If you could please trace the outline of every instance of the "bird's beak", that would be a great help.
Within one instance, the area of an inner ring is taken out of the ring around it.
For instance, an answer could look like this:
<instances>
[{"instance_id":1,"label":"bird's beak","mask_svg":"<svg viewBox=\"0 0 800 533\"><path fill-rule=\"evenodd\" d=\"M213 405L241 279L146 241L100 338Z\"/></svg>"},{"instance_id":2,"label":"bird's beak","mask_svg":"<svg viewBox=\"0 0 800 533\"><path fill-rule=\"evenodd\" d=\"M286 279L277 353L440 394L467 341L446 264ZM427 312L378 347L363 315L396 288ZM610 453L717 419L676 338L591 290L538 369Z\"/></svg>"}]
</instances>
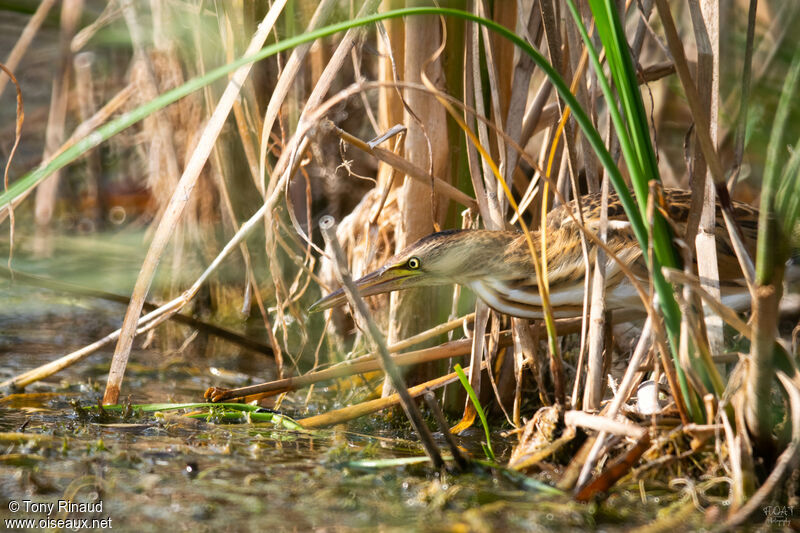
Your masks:
<instances>
[{"instance_id":1,"label":"bird's beak","mask_svg":"<svg viewBox=\"0 0 800 533\"><path fill-rule=\"evenodd\" d=\"M367 296L386 293L406 287L406 282L410 279L416 276L416 272L409 271L395 268L390 268L385 266L375 271L368 274L354 282L362 297ZM309 309L310 313L321 311L338 306L346 302L346 298L343 289L339 289L314 303Z\"/></svg>"}]
</instances>

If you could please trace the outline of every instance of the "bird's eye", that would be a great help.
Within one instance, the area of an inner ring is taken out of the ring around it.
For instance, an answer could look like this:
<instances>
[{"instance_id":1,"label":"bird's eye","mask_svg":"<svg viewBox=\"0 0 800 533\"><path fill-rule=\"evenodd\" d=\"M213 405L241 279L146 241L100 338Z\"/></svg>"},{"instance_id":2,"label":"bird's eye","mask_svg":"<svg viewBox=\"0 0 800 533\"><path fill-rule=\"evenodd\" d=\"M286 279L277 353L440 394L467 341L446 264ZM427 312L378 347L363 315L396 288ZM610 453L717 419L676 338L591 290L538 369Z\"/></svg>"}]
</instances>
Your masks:
<instances>
[{"instance_id":1,"label":"bird's eye","mask_svg":"<svg viewBox=\"0 0 800 533\"><path fill-rule=\"evenodd\" d=\"M412 257L407 261L407 265L410 269L415 270L419 268L420 266L420 261L417 257Z\"/></svg>"}]
</instances>

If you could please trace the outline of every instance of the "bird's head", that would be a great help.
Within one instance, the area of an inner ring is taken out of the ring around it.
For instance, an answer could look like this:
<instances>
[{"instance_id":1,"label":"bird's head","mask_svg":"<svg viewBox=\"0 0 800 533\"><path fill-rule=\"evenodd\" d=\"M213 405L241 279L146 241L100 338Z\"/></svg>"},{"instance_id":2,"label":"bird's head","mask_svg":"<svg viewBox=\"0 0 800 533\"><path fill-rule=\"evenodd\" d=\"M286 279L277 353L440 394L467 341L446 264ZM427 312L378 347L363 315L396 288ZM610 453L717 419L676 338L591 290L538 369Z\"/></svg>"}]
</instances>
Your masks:
<instances>
[{"instance_id":1,"label":"bird's head","mask_svg":"<svg viewBox=\"0 0 800 533\"><path fill-rule=\"evenodd\" d=\"M403 289L460 283L466 283L475 278L485 276L492 272L492 264L502 257L505 247L513 237L512 233L477 230L448 230L426 236L388 260L385 265L357 280L355 284L362 296L381 294ZM309 308L310 313L338 306L346 301L343 291L339 289L318 301Z\"/></svg>"}]
</instances>

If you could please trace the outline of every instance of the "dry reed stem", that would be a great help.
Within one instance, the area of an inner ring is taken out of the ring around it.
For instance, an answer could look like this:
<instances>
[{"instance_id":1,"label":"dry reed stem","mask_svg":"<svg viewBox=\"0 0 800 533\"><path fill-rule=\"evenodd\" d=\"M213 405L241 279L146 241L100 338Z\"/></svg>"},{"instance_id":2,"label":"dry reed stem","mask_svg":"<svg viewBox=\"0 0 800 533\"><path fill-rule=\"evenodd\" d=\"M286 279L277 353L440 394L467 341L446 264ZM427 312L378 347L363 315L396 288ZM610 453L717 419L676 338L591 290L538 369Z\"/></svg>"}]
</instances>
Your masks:
<instances>
[{"instance_id":1,"label":"dry reed stem","mask_svg":"<svg viewBox=\"0 0 800 533\"><path fill-rule=\"evenodd\" d=\"M389 351L393 353L428 340L445 333L449 332L458 327L475 321L475 313L470 313L463 316L438 325L423 332L398 342L389 345Z\"/></svg>"},{"instance_id":2,"label":"dry reed stem","mask_svg":"<svg viewBox=\"0 0 800 533\"><path fill-rule=\"evenodd\" d=\"M403 121L408 129L403 148L404 157L413 165L427 169L427 174L441 177L450 176L450 142L445 110L427 93L412 90L404 93L405 112ZM399 252L419 239L439 229L447 212L447 202L439 207L433 181L423 184L406 177L398 186L397 197L399 215L394 225L394 240L395 252ZM403 79L410 82L425 81L430 75L439 89L446 83L440 57L447 43L446 28L440 21L439 17L410 17L405 23ZM425 329L437 307L431 305L430 299L423 297L424 289L417 288L390 294L390 305L388 331L388 340L394 342ZM392 393L392 385L388 380L384 383L383 396ZM425 375L418 375L417 380L425 379Z\"/></svg>"},{"instance_id":3,"label":"dry reed stem","mask_svg":"<svg viewBox=\"0 0 800 533\"><path fill-rule=\"evenodd\" d=\"M39 4L36 10L29 20L4 62L5 67L10 71L14 72L48 14L55 3L55 0L42 0ZM10 78L4 76L0 76L0 96L1 96Z\"/></svg>"},{"instance_id":4,"label":"dry reed stem","mask_svg":"<svg viewBox=\"0 0 800 533\"><path fill-rule=\"evenodd\" d=\"M258 189L263 195L267 194L263 183L266 177L266 171L264 167L267 161L267 148L269 136L282 105L291 88L304 59L314 43L310 42L298 46L293 49L279 77L269 101L262 125L259 159L259 180L255 183ZM319 4L307 26L306 31L312 31L324 25L328 20L332 11L336 4L336 0L323 0Z\"/></svg>"},{"instance_id":5,"label":"dry reed stem","mask_svg":"<svg viewBox=\"0 0 800 533\"><path fill-rule=\"evenodd\" d=\"M368 191L351 213L344 217L338 227L338 238L345 250L354 274L362 275L378 268L392 255L392 221L397 215L394 193L390 191L386 199L382 198L381 190L375 188ZM335 276L327 254L321 258L321 267L318 274L321 279L320 286L329 291L336 286ZM339 308L326 311L330 324L329 331L341 333L348 326L346 322L344 309ZM374 297L370 300L373 310L383 309L382 320L388 307L389 298L388 294ZM341 339L339 335L332 335L333 341L338 343ZM338 346L339 353L346 353L347 349L343 346ZM361 343L356 339L353 345L357 346ZM375 207L380 205L380 211Z\"/></svg>"},{"instance_id":6,"label":"dry reed stem","mask_svg":"<svg viewBox=\"0 0 800 533\"><path fill-rule=\"evenodd\" d=\"M522 427L521 415L522 399L522 373L526 364L530 366L539 391L539 396L543 404L547 405L546 398L546 388L542 373L543 362L539 356L538 344L528 325L528 321L513 317L511 318L514 343L515 367L517 384L515 392L512 416L513 426Z\"/></svg>"},{"instance_id":7,"label":"dry reed stem","mask_svg":"<svg viewBox=\"0 0 800 533\"><path fill-rule=\"evenodd\" d=\"M192 286L181 295L151 312L139 318L135 324L137 328L135 334L140 334L156 326L172 315L179 312L196 294L202 285L233 250L239 246L244 239L276 204L280 195L280 187L267 198L262 206L244 223ZM83 359L107 344L120 338L121 328L89 345L50 363L44 365L0 384L0 388L10 386L16 386L21 387L44 378ZM287 181L289 176L296 171L300 161L298 153L306 148L308 140L304 140L290 162L291 166L279 180L279 184ZM297 134L304 139L308 130L300 130Z\"/></svg>"},{"instance_id":8,"label":"dry reed stem","mask_svg":"<svg viewBox=\"0 0 800 533\"><path fill-rule=\"evenodd\" d=\"M535 65L532 59L515 47L514 54L516 60L510 90L510 96L505 121L508 136L517 144L524 144L523 137L525 133L526 119L525 108L527 103L530 83ZM529 362L540 390L540 395L544 397L544 386L540 377L541 362L535 359L539 352L525 320L511 317L514 342L514 356L515 388L511 420L513 427L521 427L522 385L522 374L525 364ZM518 4L518 26L527 36L529 42L538 44L543 36L541 14L540 10L536 9L533 1ZM513 145L508 143L502 162L506 183L513 184L519 156ZM552 85L546 80L542 88L536 96L532 105L538 118L541 114L546 98L543 93L549 94Z\"/></svg>"},{"instance_id":9,"label":"dry reed stem","mask_svg":"<svg viewBox=\"0 0 800 533\"><path fill-rule=\"evenodd\" d=\"M579 84L573 81L574 92L577 100L583 109L587 111L594 124L597 125L597 112L595 99L590 97L590 89L594 94L599 91L596 72L590 68L587 77L588 51L583 44L577 24L571 17L567 17L565 24L566 28L566 42L571 43L569 50L574 79L580 80ZM591 194L600 191L601 184L599 178L601 165L588 139L585 135L580 134L576 140L579 145L579 152L587 186L587 192ZM639 59L639 52L633 47L632 52L637 63ZM595 32L592 26L590 35ZM577 190L574 195L579 196Z\"/></svg>"},{"instance_id":10,"label":"dry reed stem","mask_svg":"<svg viewBox=\"0 0 800 533\"><path fill-rule=\"evenodd\" d=\"M487 228L491 229L490 225L496 225L494 208L490 206L481 172L481 168L478 159L477 148L471 143L466 143L467 166L470 178L478 205L478 210ZM469 39L465 47L462 101L467 102L475 102L474 91L474 83L473 79L474 69L470 68L473 64L474 41L472 37L469 25L465 33ZM466 108L462 108L462 118L467 123L472 123L471 119Z\"/></svg>"},{"instance_id":11,"label":"dry reed stem","mask_svg":"<svg viewBox=\"0 0 800 533\"><path fill-rule=\"evenodd\" d=\"M560 19L556 15L554 0L540 0L539 4L541 9L543 26L546 34L550 61L556 71L566 80L573 79L571 86L571 91L576 94L578 85L582 78L581 73L575 73L574 77L568 60L563 56L564 52L575 46L567 41L562 42ZM560 95L556 99L559 106L561 118L559 128L564 127L563 146L566 151L569 175L573 193L580 207L580 196L577 183L577 175L579 167L579 157L578 148L576 144L575 123L567 118L569 113ZM568 197L566 187L559 183L557 187L562 196ZM588 254L585 241L582 237L582 246L584 258L588 263ZM553 141L554 145L562 137L559 130ZM564 159L560 163L563 169ZM543 197L543 201L547 202L547 198ZM569 39L570 33L565 36ZM580 41L576 44L581 47ZM555 149L551 146L551 151ZM550 157L553 158L552 151Z\"/></svg>"},{"instance_id":12,"label":"dry reed stem","mask_svg":"<svg viewBox=\"0 0 800 533\"><path fill-rule=\"evenodd\" d=\"M602 434L608 434L638 439L642 437L647 431L646 429L637 425L630 423L624 423L608 416L594 415L584 411L572 410L564 413L564 422L566 426L579 427L599 432Z\"/></svg>"},{"instance_id":13,"label":"dry reed stem","mask_svg":"<svg viewBox=\"0 0 800 533\"><path fill-rule=\"evenodd\" d=\"M475 112L472 116L477 120L476 126L478 136L481 146L490 146L488 127L489 121L483 98L482 72L480 61L480 27L476 24L471 24L471 41L467 44L471 49L472 65L465 65L465 69L471 69L472 74L470 77L473 94L468 96L468 102L473 100ZM489 212L481 212L487 229L498 230L506 228L504 215L501 207L503 203L498 194L498 185L492 174L488 161L484 158L480 158L480 172L472 172L474 183L478 177L483 176L483 184L480 188L484 190ZM475 160L478 160L476 148L473 143L467 142L468 150L473 150ZM502 131L500 128L495 131Z\"/></svg>"},{"instance_id":14,"label":"dry reed stem","mask_svg":"<svg viewBox=\"0 0 800 533\"><path fill-rule=\"evenodd\" d=\"M441 432L444 437L459 471L464 471L468 468L468 463L461 452L449 428L443 412L440 407L432 390L428 389L423 392L423 397Z\"/></svg>"},{"instance_id":15,"label":"dry reed stem","mask_svg":"<svg viewBox=\"0 0 800 533\"><path fill-rule=\"evenodd\" d=\"M97 112L97 104L94 97L94 84L92 76L92 67L94 60L94 54L86 51L75 55L73 66L75 77L75 91L77 95L79 115L82 122L87 120ZM91 212L92 222L97 223L102 221L100 189L100 183L102 168L100 154L94 150L84 155L87 162L85 182L89 201L93 206Z\"/></svg>"},{"instance_id":16,"label":"dry reed stem","mask_svg":"<svg viewBox=\"0 0 800 533\"><path fill-rule=\"evenodd\" d=\"M752 78L753 48L755 33L757 0L749 0L748 21L741 83L739 104L734 129L734 160L733 165L734 171L732 178L736 176L741 165L744 153L745 136L750 99L751 82ZM733 191L734 181L729 181L729 190Z\"/></svg>"},{"instance_id":17,"label":"dry reed stem","mask_svg":"<svg viewBox=\"0 0 800 533\"><path fill-rule=\"evenodd\" d=\"M706 176L706 163L696 141L693 162L693 179L690 183L693 193L684 239L687 244L694 241L696 253L698 274L708 292L717 298L721 298L715 230L716 224L716 195L713 178ZM719 11L706 0L700 5L699 0L690 0L689 5L697 46L697 64L696 81L700 94L701 102L710 118L711 135L715 148L718 148L719 82ZM712 351L717 352L723 349L722 319L718 315L705 311L705 322L708 348Z\"/></svg>"},{"instance_id":18,"label":"dry reed stem","mask_svg":"<svg viewBox=\"0 0 800 533\"><path fill-rule=\"evenodd\" d=\"M108 2L103 11L97 18L89 24L78 31L72 39L70 44L70 48L73 53L78 53L96 34L100 30L104 27L110 24L120 17L122 13L122 9L118 2Z\"/></svg>"},{"instance_id":19,"label":"dry reed stem","mask_svg":"<svg viewBox=\"0 0 800 533\"><path fill-rule=\"evenodd\" d=\"M720 409L720 414L723 426L729 464L730 477L732 478L730 491L732 503L731 507L734 509L740 508L742 504L746 501L748 492L745 488L745 479L742 463L742 443L743 435L735 433L725 409ZM717 438L717 448L721 453L721 440Z\"/></svg>"},{"instance_id":20,"label":"dry reed stem","mask_svg":"<svg viewBox=\"0 0 800 533\"><path fill-rule=\"evenodd\" d=\"M83 8L83 2L79 0L64 0L61 5L59 43L59 62L53 81L50 105L45 135L45 143L43 159L47 159L55 153L63 142L68 104L68 98L71 80L71 63L72 57L69 47L69 42L74 34ZM55 171L36 188L35 197L34 217L36 224L34 247L36 254L49 255L51 244L47 235L55 206L60 178L60 171Z\"/></svg>"},{"instance_id":21,"label":"dry reed stem","mask_svg":"<svg viewBox=\"0 0 800 533\"><path fill-rule=\"evenodd\" d=\"M464 206L471 209L477 209L478 205L477 201L447 182L429 173L425 170L393 152L376 146L372 146L358 138L333 125L332 129L340 138L349 144L377 158L402 173L427 186L433 183L435 192L460 203Z\"/></svg>"},{"instance_id":22,"label":"dry reed stem","mask_svg":"<svg viewBox=\"0 0 800 533\"><path fill-rule=\"evenodd\" d=\"M698 424L692 423L682 427L682 432L694 439L701 442L708 441L710 438L718 436L724 429L723 424Z\"/></svg>"},{"instance_id":23,"label":"dry reed stem","mask_svg":"<svg viewBox=\"0 0 800 533\"><path fill-rule=\"evenodd\" d=\"M248 122L245 113L244 98L237 98L233 105L233 112L238 135L245 157L246 162L256 189L263 193L263 181L259 166L259 157L257 153L252 131L258 129ZM235 6L228 6L230 9L224 9L224 3L222 12L217 18L226 60L229 64L235 60L235 51L234 32L233 27L242 28L241 12ZM252 93L252 85L248 84L242 88L243 93L248 87ZM231 20L231 12L238 17L232 24Z\"/></svg>"},{"instance_id":24,"label":"dry reed stem","mask_svg":"<svg viewBox=\"0 0 800 533\"><path fill-rule=\"evenodd\" d=\"M516 63L513 70L508 107L505 119L505 130L508 136L518 144L522 144L522 134L525 112L529 91L529 87L535 64L530 56L515 47L514 52ZM537 40L531 35L537 35L537 31L541 26L541 18L540 11L534 8L534 1L518 3L519 17L517 31L523 33L534 44ZM519 157L514 147L509 144L503 157L504 178L508 184L512 184L515 171Z\"/></svg>"},{"instance_id":25,"label":"dry reed stem","mask_svg":"<svg viewBox=\"0 0 800 533\"><path fill-rule=\"evenodd\" d=\"M616 417L622 405L626 400L636 384L634 378L646 355L652 329L653 320L649 315L643 327L639 340L629 363L622 381L619 386L612 401L605 410L605 416L612 419ZM601 431L596 437L586 457L577 480L577 486L581 487L587 484L595 464L605 447L608 435L607 431Z\"/></svg>"},{"instance_id":26,"label":"dry reed stem","mask_svg":"<svg viewBox=\"0 0 800 533\"><path fill-rule=\"evenodd\" d=\"M9 187L9 172L11 163L18 148L21 139L22 127L24 120L24 105L22 91L18 81L11 70L6 66L0 63L0 68L4 71L15 86L16 94L15 125L14 142L10 151L5 166L4 164L3 181L4 190L7 191ZM10 219L8 266L10 272L14 248L15 222L13 210L13 206L9 202L8 207L8 211Z\"/></svg>"},{"instance_id":27,"label":"dry reed stem","mask_svg":"<svg viewBox=\"0 0 800 533\"><path fill-rule=\"evenodd\" d=\"M494 230L505 229L504 217L497 194L497 185L493 178L487 160L479 157L474 143L466 142L468 162L473 187L478 199L480 213L487 229ZM480 29L477 24L467 25L466 35L469 35L465 57L465 102L474 102L476 112L471 116L475 118L487 116L484 107L482 84L482 75L480 67L479 35ZM475 306L475 321L473 341L471 349L468 377L470 385L476 393L480 395L482 374L480 362L484 360L485 342L485 334L490 314L488 306L481 300L477 300ZM476 417L477 413L469 398L466 398L461 421L456 426L459 431L471 426ZM483 146L488 146L488 126L480 119L476 123L479 137ZM469 120L467 116L467 105L463 112L465 120ZM475 10L480 9L476 2Z\"/></svg>"},{"instance_id":28,"label":"dry reed stem","mask_svg":"<svg viewBox=\"0 0 800 533\"><path fill-rule=\"evenodd\" d=\"M486 71L489 83L489 101L492 113L483 115L491 120L494 126L494 139L487 137L486 142L481 139L481 144L487 149L489 154L495 154L499 157L505 154L505 143L503 137L496 135L497 130L505 132L503 120L505 116L502 109L508 106L508 88L510 88L510 77L506 71L507 61L497 49L502 46L500 41L490 34L488 28L481 25L477 26L483 37L482 41L484 50ZM486 0L475 0L475 8L478 15L484 18L488 17ZM502 194L498 194L498 202L501 212L504 213L507 206L507 201ZM484 181L493 180L493 173L484 173ZM500 12L506 14L506 10L498 5ZM484 92L475 98L483 98Z\"/></svg>"},{"instance_id":29,"label":"dry reed stem","mask_svg":"<svg viewBox=\"0 0 800 533\"><path fill-rule=\"evenodd\" d=\"M647 32L649 23L649 19L652 13L653 0L642 0L638 2L637 9L639 12L640 17L637 24L633 40L630 46L634 56L638 58L641 54L645 36Z\"/></svg>"},{"instance_id":30,"label":"dry reed stem","mask_svg":"<svg viewBox=\"0 0 800 533\"><path fill-rule=\"evenodd\" d=\"M730 209L731 205L725 182L724 173L710 133L710 120L704 109L690 72L684 49L673 20L669 5L666 0L655 0L658 11L663 24L668 44L674 60L678 76L684 89L691 112L696 125L695 130L702 151L721 200L723 218L731 238L734 250L751 291L755 272L753 262L741 240L739 231Z\"/></svg>"},{"instance_id":31,"label":"dry reed stem","mask_svg":"<svg viewBox=\"0 0 800 533\"><path fill-rule=\"evenodd\" d=\"M486 359L484 355L487 350L485 333L492 313L487 304L481 300L477 300L475 306L475 318L474 329L470 352L470 369L467 374L470 385L477 394L480 394L482 378L482 370L481 362ZM468 396L465 400L461 426L469 426L474 422L477 412ZM461 427L461 431L466 428Z\"/></svg>"},{"instance_id":32,"label":"dry reed stem","mask_svg":"<svg viewBox=\"0 0 800 533\"><path fill-rule=\"evenodd\" d=\"M39 166L40 168L45 166L56 157L80 140L84 138L103 123L135 94L136 88L132 85L128 85L119 92L88 120L79 125L67 141L47 159L42 162ZM24 193L19 195L9 204L0 206L0 223L4 221L9 212L9 208L14 208L24 200L33 189L28 189Z\"/></svg>"},{"instance_id":33,"label":"dry reed stem","mask_svg":"<svg viewBox=\"0 0 800 533\"><path fill-rule=\"evenodd\" d=\"M232 389L211 388L206 393L206 397L215 402L227 401L233 398L239 398L248 397L248 401L252 401L254 395L268 396L283 392L296 390L312 384L324 381L382 370L374 352L356 359L344 362L330 368L308 373L300 376L285 378L262 384ZM469 353L472 341L468 339L455 340L435 347L393 355L392 359L396 365L401 366L413 365L461 356ZM501 345L506 346L511 344L511 338L509 334L504 334L501 340Z\"/></svg>"},{"instance_id":34,"label":"dry reed stem","mask_svg":"<svg viewBox=\"0 0 800 533\"><path fill-rule=\"evenodd\" d=\"M176 137L168 108L156 112L146 118L143 129L150 143L149 156L146 162L148 186L160 201L157 210L159 216L166 206L162 203L169 191L173 190L180 174L180 167ZM151 101L159 95L159 81L156 76L162 74L164 69L156 65L157 57L148 47L149 43L145 35L147 30L142 27L137 14L137 5L131 0L124 0L121 4L122 13L126 22L134 52L131 64L131 82L136 84L139 102ZM179 252L179 246L174 251Z\"/></svg>"},{"instance_id":35,"label":"dry reed stem","mask_svg":"<svg viewBox=\"0 0 800 533\"><path fill-rule=\"evenodd\" d=\"M379 357L379 362L392 386L398 393L400 402L407 417L417 433L424 448L436 469L443 467L444 463L430 431L422 418L421 413L410 395L402 375L389 354L385 339L370 315L364 302L357 289L347 268L344 253L336 238L336 223L332 216L325 216L320 221L319 226L327 246L332 251L336 275L350 304L354 308L356 321L360 323L361 328L367 330L372 344Z\"/></svg>"},{"instance_id":36,"label":"dry reed stem","mask_svg":"<svg viewBox=\"0 0 800 533\"><path fill-rule=\"evenodd\" d=\"M603 357L606 310L605 299L606 273L606 259L604 251L600 248L597 252L594 264L591 287L591 299L589 319L587 363L587 373L583 401L583 408L592 411L599 410L603 394L604 377L603 372L604 363ZM598 236L603 242L607 242L608 214L608 197L609 187L608 178L605 174L602 181L602 189L600 216ZM576 377L576 388L580 378L580 363ZM606 354L607 358L612 355Z\"/></svg>"},{"instance_id":37,"label":"dry reed stem","mask_svg":"<svg viewBox=\"0 0 800 533\"><path fill-rule=\"evenodd\" d=\"M234 73L213 113L209 119L175 190L154 235L133 290L130 304L127 310L111 366L103 400L103 404L114 404L118 402L122 380L136 331L136 327L143 303L151 284L160 258L172 234L191 195L192 190L208 158L214 143L222 128L233 104L252 66L248 64L240 68ZM244 55L251 55L261 48L285 4L285 0L279 0L271 8L258 28Z\"/></svg>"},{"instance_id":38,"label":"dry reed stem","mask_svg":"<svg viewBox=\"0 0 800 533\"><path fill-rule=\"evenodd\" d=\"M400 402L399 394L394 394L387 397L376 399L303 419L297 420L302 426L308 429L324 427L342 423L385 409L395 406ZM427 390L433 390L455 382L459 379L457 373L453 372L444 376L439 377L408 389L408 394L414 398L422 394ZM486 368L486 362L482 362L482 369ZM466 367L464 371L470 371Z\"/></svg>"}]
</instances>

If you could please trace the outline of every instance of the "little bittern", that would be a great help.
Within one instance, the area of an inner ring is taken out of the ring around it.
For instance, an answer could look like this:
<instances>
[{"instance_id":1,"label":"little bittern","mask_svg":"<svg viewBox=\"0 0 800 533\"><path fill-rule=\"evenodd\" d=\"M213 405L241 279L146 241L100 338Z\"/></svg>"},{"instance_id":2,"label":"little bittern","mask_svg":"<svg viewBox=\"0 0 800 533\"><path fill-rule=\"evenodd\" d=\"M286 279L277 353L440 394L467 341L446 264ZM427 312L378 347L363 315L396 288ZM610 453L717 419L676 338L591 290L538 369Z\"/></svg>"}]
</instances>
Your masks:
<instances>
[{"instance_id":1,"label":"little bittern","mask_svg":"<svg viewBox=\"0 0 800 533\"><path fill-rule=\"evenodd\" d=\"M367 296L415 287L456 284L468 287L493 309L512 316L526 318L542 318L542 304L530 251L524 235L510 231L466 230L450 230L428 235L388 260L385 265L355 282L361 294ZM577 212L577 203L573 201L550 211L546 223L547 241L547 263L551 303L555 317L573 317L582 315L586 270L581 244L580 230L566 210ZM741 310L749 304L749 296L718 205L717 206L716 236L720 283L724 304ZM617 196L609 194L607 245L640 279L645 280L647 273L641 250ZM640 298L616 261L608 256L606 264L606 306L608 310L644 309ZM690 204L690 192L668 188L664 193L666 213L681 236L685 230ZM755 251L758 211L747 204L733 202L734 216L742 231L744 243L752 255ZM600 221L601 198L599 193L581 197L585 226L596 232ZM339 289L313 304L309 311L325 310L345 302L344 293ZM537 257L541 257L539 234L533 234ZM594 263L596 248L589 239L590 259Z\"/></svg>"}]
</instances>

